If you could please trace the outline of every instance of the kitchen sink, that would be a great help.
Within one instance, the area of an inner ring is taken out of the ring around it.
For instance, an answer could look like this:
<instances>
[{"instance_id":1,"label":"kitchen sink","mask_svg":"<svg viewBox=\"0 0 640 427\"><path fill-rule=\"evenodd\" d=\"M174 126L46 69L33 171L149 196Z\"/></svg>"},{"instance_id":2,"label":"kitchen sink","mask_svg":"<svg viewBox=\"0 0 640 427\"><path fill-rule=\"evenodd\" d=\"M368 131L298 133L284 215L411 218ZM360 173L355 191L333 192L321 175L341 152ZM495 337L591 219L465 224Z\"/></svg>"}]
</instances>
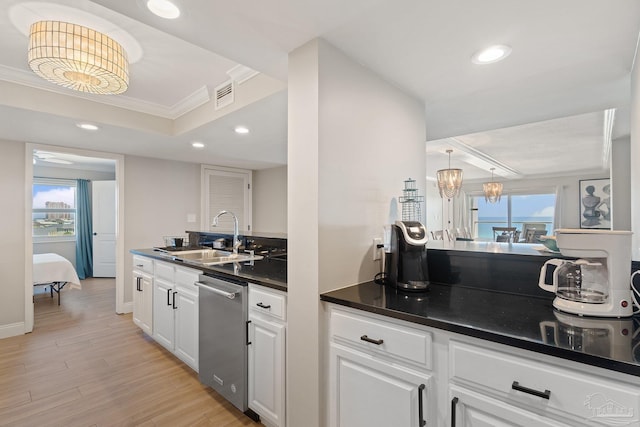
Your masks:
<instances>
[{"instance_id":1,"label":"kitchen sink","mask_svg":"<svg viewBox=\"0 0 640 427\"><path fill-rule=\"evenodd\" d=\"M232 262L244 262L248 261L259 260L263 258L263 256L250 254L251 253L242 253L234 254L233 252L214 249L193 249L195 250L182 251L173 253L169 253L174 260L193 264L206 266L229 263Z\"/></svg>"}]
</instances>

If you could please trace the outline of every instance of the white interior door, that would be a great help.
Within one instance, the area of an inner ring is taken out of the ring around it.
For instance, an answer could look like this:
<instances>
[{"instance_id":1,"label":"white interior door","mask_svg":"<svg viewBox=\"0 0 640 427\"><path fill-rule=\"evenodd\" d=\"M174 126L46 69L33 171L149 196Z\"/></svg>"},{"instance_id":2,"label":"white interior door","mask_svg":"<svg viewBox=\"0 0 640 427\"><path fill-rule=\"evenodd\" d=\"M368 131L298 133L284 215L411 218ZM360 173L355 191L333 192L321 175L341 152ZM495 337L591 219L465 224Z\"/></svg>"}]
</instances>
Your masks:
<instances>
[{"instance_id":1,"label":"white interior door","mask_svg":"<svg viewBox=\"0 0 640 427\"><path fill-rule=\"evenodd\" d=\"M92 181L92 210L93 232L93 277L116 277L116 181Z\"/></svg>"},{"instance_id":2,"label":"white interior door","mask_svg":"<svg viewBox=\"0 0 640 427\"><path fill-rule=\"evenodd\" d=\"M251 231L252 215L252 194L251 190L252 172L248 170L203 166L202 171L202 230L224 232L233 231L233 220L231 216L225 215L220 218L217 229L211 227L213 217L223 210L231 211L238 217L240 232Z\"/></svg>"}]
</instances>

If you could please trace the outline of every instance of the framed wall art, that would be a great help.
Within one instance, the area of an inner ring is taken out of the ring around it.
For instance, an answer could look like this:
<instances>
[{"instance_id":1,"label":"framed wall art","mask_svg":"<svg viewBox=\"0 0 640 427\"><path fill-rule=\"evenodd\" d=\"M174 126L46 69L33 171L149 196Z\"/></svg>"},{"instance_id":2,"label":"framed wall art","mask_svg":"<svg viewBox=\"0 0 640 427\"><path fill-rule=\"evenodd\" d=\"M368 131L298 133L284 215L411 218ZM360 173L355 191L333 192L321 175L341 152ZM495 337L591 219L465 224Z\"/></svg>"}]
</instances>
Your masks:
<instances>
[{"instance_id":1,"label":"framed wall art","mask_svg":"<svg viewBox=\"0 0 640 427\"><path fill-rule=\"evenodd\" d=\"M591 229L611 229L611 208L610 185L610 178L603 179L579 180L580 208L580 228Z\"/></svg>"}]
</instances>

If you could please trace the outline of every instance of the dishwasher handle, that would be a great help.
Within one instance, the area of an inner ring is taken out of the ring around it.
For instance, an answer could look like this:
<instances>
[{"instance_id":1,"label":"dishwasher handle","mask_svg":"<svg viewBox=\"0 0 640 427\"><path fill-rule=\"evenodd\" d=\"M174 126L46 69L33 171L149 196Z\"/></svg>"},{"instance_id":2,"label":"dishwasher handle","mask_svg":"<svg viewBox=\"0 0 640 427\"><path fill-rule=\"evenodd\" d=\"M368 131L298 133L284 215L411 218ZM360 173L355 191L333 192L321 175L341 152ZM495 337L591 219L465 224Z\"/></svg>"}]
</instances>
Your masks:
<instances>
[{"instance_id":1,"label":"dishwasher handle","mask_svg":"<svg viewBox=\"0 0 640 427\"><path fill-rule=\"evenodd\" d=\"M218 289L201 282L195 282L194 284L199 287L203 288L214 293L221 295L229 299L235 299L237 292L229 292Z\"/></svg>"}]
</instances>

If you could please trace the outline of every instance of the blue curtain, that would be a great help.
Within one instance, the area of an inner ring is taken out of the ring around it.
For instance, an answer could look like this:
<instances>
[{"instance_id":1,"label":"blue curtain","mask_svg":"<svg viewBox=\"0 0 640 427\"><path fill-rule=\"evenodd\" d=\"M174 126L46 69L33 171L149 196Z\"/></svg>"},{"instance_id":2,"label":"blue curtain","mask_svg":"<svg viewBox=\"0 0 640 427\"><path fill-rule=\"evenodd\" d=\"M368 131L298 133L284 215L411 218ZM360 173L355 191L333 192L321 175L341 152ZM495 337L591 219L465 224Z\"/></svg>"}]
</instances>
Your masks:
<instances>
[{"instance_id":1,"label":"blue curtain","mask_svg":"<svg viewBox=\"0 0 640 427\"><path fill-rule=\"evenodd\" d=\"M79 279L84 279L93 275L93 256L92 237L93 233L92 228L91 198L89 186L90 180L77 179L76 236L76 268Z\"/></svg>"}]
</instances>

